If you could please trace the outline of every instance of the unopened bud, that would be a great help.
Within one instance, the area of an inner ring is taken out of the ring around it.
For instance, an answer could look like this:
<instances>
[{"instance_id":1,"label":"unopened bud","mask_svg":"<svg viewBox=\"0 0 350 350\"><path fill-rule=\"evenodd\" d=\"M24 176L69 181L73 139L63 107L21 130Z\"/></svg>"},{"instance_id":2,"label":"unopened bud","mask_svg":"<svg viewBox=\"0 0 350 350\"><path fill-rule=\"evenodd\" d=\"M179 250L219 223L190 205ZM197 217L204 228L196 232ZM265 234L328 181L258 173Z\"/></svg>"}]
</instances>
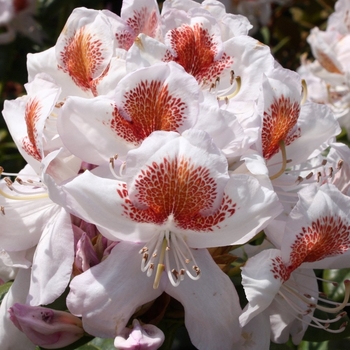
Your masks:
<instances>
[{"instance_id":1,"label":"unopened bud","mask_svg":"<svg viewBox=\"0 0 350 350\"><path fill-rule=\"evenodd\" d=\"M11 320L17 328L23 332L34 344L49 349L61 348L70 344L71 344L81 338L84 334L81 320L67 312L60 311L38 306L35 307L27 305L16 303L9 310Z\"/></svg>"}]
</instances>

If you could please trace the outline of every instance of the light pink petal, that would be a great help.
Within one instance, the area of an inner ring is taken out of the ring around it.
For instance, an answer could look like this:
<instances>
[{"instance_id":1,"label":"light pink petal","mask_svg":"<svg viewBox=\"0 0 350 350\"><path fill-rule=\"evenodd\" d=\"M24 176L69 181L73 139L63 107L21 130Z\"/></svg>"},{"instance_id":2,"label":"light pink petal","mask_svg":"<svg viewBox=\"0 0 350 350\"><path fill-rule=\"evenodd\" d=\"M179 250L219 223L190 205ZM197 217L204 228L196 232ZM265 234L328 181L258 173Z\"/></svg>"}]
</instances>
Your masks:
<instances>
[{"instance_id":1,"label":"light pink petal","mask_svg":"<svg viewBox=\"0 0 350 350\"><path fill-rule=\"evenodd\" d=\"M33 261L31 281L27 303L33 306L42 305L46 305L52 302L60 296L66 288L70 280L74 258L74 236L70 216L63 208L58 213L49 220L43 232L35 253Z\"/></svg>"},{"instance_id":2,"label":"light pink petal","mask_svg":"<svg viewBox=\"0 0 350 350\"><path fill-rule=\"evenodd\" d=\"M135 38L139 33L143 33L149 36L157 39L161 39L161 21L159 11L158 3L154 0L144 0L140 1L126 0L123 3L121 11L121 17L133 31Z\"/></svg>"},{"instance_id":3,"label":"light pink petal","mask_svg":"<svg viewBox=\"0 0 350 350\"><path fill-rule=\"evenodd\" d=\"M68 96L74 95L72 96L92 97L92 91L85 91L75 84L73 80L64 72L58 68L57 58L56 60L55 46L51 48L46 50L38 53L33 54L29 53L27 57L27 61L28 79L30 83L37 74L44 72L52 77L56 83L63 89L60 96L60 100L62 100Z\"/></svg>"},{"instance_id":4,"label":"light pink petal","mask_svg":"<svg viewBox=\"0 0 350 350\"><path fill-rule=\"evenodd\" d=\"M313 266L315 262L319 268L330 268L330 266L340 268L345 267L349 255L350 241L350 222L348 218L348 214L350 210L350 202L349 198L341 193L335 186L326 184L319 188L317 192L313 193L317 188L301 190L299 196L299 201L291 213L286 225L286 233L282 242L283 260L287 263L296 268L303 263L310 263L304 266Z\"/></svg>"},{"instance_id":5,"label":"light pink petal","mask_svg":"<svg viewBox=\"0 0 350 350\"><path fill-rule=\"evenodd\" d=\"M271 341L278 343L286 343L292 335L293 344L299 344L302 339L307 328L311 320L313 313L308 311L309 305L304 302L297 296L290 294L288 297L291 303L289 304L282 298L278 294L269 307L268 311L270 315L271 331ZM317 280L312 269L299 269L291 275L290 281L284 282L301 295L310 295L317 301L319 293L318 289ZM294 304L299 306L300 309L305 310L305 316L299 313L290 306Z\"/></svg>"},{"instance_id":6,"label":"light pink petal","mask_svg":"<svg viewBox=\"0 0 350 350\"><path fill-rule=\"evenodd\" d=\"M144 246L139 244L131 244L124 242L120 242L113 249L111 253L106 260L73 279L70 285L70 292L67 298L67 304L70 311L75 315L82 316L84 329L90 334L101 337L114 337L123 330L129 319L138 307L156 298L162 293L162 289L153 289L153 279L148 277L145 273L141 272L141 255L137 253Z\"/></svg>"},{"instance_id":7,"label":"light pink petal","mask_svg":"<svg viewBox=\"0 0 350 350\"><path fill-rule=\"evenodd\" d=\"M0 234L2 248L11 251L18 251L27 249L37 244L42 233L43 229L46 225L48 220L57 212L57 207L49 198L45 198L45 194L42 198L30 200L30 196L42 195L34 192L27 195L29 196L22 196L24 199L10 199L0 196L0 205L4 207L4 212L0 213L1 217L2 227ZM4 183L0 183L1 190L11 195L13 191L9 192ZM18 194L15 198L21 198Z\"/></svg>"},{"instance_id":8,"label":"light pink petal","mask_svg":"<svg viewBox=\"0 0 350 350\"><path fill-rule=\"evenodd\" d=\"M29 95L5 102L3 114L11 134L19 150L22 155L32 167L36 169L38 174L40 171L40 162L44 156L44 128L46 121L54 107L61 89L51 81L51 78L43 74L37 77L30 83L26 84L26 89Z\"/></svg>"},{"instance_id":9,"label":"light pink petal","mask_svg":"<svg viewBox=\"0 0 350 350\"><path fill-rule=\"evenodd\" d=\"M106 16L100 11L83 8L78 8L73 11L68 20L57 41L55 49L57 61L60 69L69 76L80 89L87 92L91 91L93 95L97 95L96 87L101 76L107 73L110 61L113 54L114 44L114 35L112 32L110 24Z\"/></svg>"},{"instance_id":10,"label":"light pink petal","mask_svg":"<svg viewBox=\"0 0 350 350\"><path fill-rule=\"evenodd\" d=\"M245 265L241 268L242 272L242 283L248 302L239 319L242 326L244 327L250 320L263 311L272 303L282 284L281 278L274 278L274 274L272 270L272 261L280 257L281 252L276 249L267 249L250 258Z\"/></svg>"},{"instance_id":11,"label":"light pink petal","mask_svg":"<svg viewBox=\"0 0 350 350\"><path fill-rule=\"evenodd\" d=\"M164 291L179 301L184 306L185 312L185 324L190 336L193 345L200 349L211 349L216 350L227 349L231 349L234 343L239 342L241 331L238 320L241 310L237 293L232 282L219 268L213 260L207 250L192 250L193 255L201 269L201 275L199 279L195 281L185 277L178 287L173 287L169 282Z\"/></svg>"},{"instance_id":12,"label":"light pink petal","mask_svg":"<svg viewBox=\"0 0 350 350\"><path fill-rule=\"evenodd\" d=\"M198 94L199 88L195 80L176 65L172 63L166 64L162 63L148 68L141 69L128 75L120 81L116 89L116 93L113 99L103 97L87 100L80 98L69 98L63 107L58 122L58 129L65 146L75 155L92 164L101 164L107 161L117 153L120 158L126 155L127 151L137 146L155 130L176 131L180 132L189 128L196 122L198 111Z\"/></svg>"},{"instance_id":13,"label":"light pink petal","mask_svg":"<svg viewBox=\"0 0 350 350\"><path fill-rule=\"evenodd\" d=\"M264 72L265 73L272 70L274 60L269 47L248 36L236 36L224 43L224 49L227 54L228 55L233 58L233 63L230 69L234 70L235 77L240 77L241 81L241 86L237 95L232 99L246 101L251 100L255 100L258 96L261 90L261 86ZM230 95L224 90L227 89L230 93L236 88L236 84L231 86L231 79L230 74L227 74L225 78L220 80L220 96Z\"/></svg>"}]
</instances>

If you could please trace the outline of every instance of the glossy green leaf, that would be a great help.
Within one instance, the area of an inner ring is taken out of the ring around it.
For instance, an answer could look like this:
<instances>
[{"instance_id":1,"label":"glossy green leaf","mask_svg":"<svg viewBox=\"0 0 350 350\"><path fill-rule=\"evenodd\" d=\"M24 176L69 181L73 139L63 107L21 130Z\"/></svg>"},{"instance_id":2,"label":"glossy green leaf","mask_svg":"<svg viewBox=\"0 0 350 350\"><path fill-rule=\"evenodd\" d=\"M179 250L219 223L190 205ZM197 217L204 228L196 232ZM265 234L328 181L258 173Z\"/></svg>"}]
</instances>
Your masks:
<instances>
[{"instance_id":1,"label":"glossy green leaf","mask_svg":"<svg viewBox=\"0 0 350 350\"><path fill-rule=\"evenodd\" d=\"M334 301L341 302L343 301L345 292L344 281L348 279L350 280L350 269L330 269L328 270L324 270L323 274L323 278L330 281L338 283L335 285L328 282L323 282L323 290L329 299Z\"/></svg>"},{"instance_id":2,"label":"glossy green leaf","mask_svg":"<svg viewBox=\"0 0 350 350\"><path fill-rule=\"evenodd\" d=\"M77 350L113 350L117 349L114 347L114 339L109 339L95 338L86 344L76 349Z\"/></svg>"},{"instance_id":3,"label":"glossy green leaf","mask_svg":"<svg viewBox=\"0 0 350 350\"><path fill-rule=\"evenodd\" d=\"M11 281L6 283L5 283L1 285L0 286L0 304L7 293L13 282Z\"/></svg>"}]
</instances>

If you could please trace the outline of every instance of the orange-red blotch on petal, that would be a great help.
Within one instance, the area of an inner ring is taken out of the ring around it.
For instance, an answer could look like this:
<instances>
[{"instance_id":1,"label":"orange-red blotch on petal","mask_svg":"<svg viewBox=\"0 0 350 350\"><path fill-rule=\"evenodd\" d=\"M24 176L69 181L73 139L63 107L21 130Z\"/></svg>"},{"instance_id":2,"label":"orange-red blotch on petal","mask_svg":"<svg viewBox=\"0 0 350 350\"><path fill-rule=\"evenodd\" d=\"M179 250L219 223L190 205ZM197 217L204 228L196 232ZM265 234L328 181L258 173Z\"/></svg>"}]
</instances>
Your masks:
<instances>
[{"instance_id":1,"label":"orange-red blotch on petal","mask_svg":"<svg viewBox=\"0 0 350 350\"><path fill-rule=\"evenodd\" d=\"M115 131L117 135L125 140L134 144L139 144L154 131L160 130L167 131L177 131L182 125L185 118L185 114L187 106L179 97L173 97L169 91L167 86L161 81L154 80L152 81L145 80L140 82L136 87L126 92L124 96L125 100L123 105L123 109L130 118L130 120L124 119L120 112L116 106L113 113L113 118L110 122L110 127Z\"/></svg>"},{"instance_id":2,"label":"orange-red blotch on petal","mask_svg":"<svg viewBox=\"0 0 350 350\"><path fill-rule=\"evenodd\" d=\"M188 73L194 76L199 83L203 83L210 84L222 73L224 69L229 68L233 62L233 59L224 53L223 53L221 57L217 57L218 53L218 48L213 36L209 33L208 29L203 28L200 24L196 23L193 27L185 24L178 28L171 30L170 35L170 43L174 52L172 55L169 51L164 60L168 61L172 60L181 65L186 71Z\"/></svg>"},{"instance_id":3,"label":"orange-red blotch on petal","mask_svg":"<svg viewBox=\"0 0 350 350\"><path fill-rule=\"evenodd\" d=\"M295 243L292 246L292 252L290 257L292 265L299 265L304 262L313 262L321 260L328 257L333 257L345 253L350 247L350 226L348 222L344 222L342 218L340 217L325 216L320 218L315 221L308 227L303 227L301 232L297 235Z\"/></svg>"},{"instance_id":4,"label":"orange-red blotch on petal","mask_svg":"<svg viewBox=\"0 0 350 350\"><path fill-rule=\"evenodd\" d=\"M25 108L25 120L27 128L27 135L22 141L22 146L25 151L34 158L40 161L42 157L38 149L37 141L38 135L36 124L38 122L40 115L41 106L38 100L34 98L28 101Z\"/></svg>"},{"instance_id":5,"label":"orange-red blotch on petal","mask_svg":"<svg viewBox=\"0 0 350 350\"><path fill-rule=\"evenodd\" d=\"M263 155L265 159L269 159L279 151L281 141L285 141L286 145L290 144L297 136L298 130L293 129L297 122L300 112L300 104L297 102L293 102L288 98L282 96L274 101L274 102L264 113L262 129L262 145Z\"/></svg>"},{"instance_id":6,"label":"orange-red blotch on petal","mask_svg":"<svg viewBox=\"0 0 350 350\"><path fill-rule=\"evenodd\" d=\"M217 196L217 185L215 179L210 176L210 170L204 167L194 165L190 158L181 157L170 160L164 158L160 164L154 162L141 171L135 182L135 199L138 203L137 208L126 195L126 186L117 189L117 193L124 201L124 215L137 222L146 222L158 224L164 224L171 217L175 225L183 229L199 231L212 231L218 228L218 224L235 213L236 205L228 196L224 195L221 205L212 215L204 215L203 212L211 209ZM140 206L145 207L145 209L139 209Z\"/></svg>"},{"instance_id":7,"label":"orange-red blotch on petal","mask_svg":"<svg viewBox=\"0 0 350 350\"><path fill-rule=\"evenodd\" d=\"M63 65L59 67L65 72L69 74L73 80L75 84L85 91L92 91L93 95L97 95L94 79L96 73L103 61L104 57L103 58L102 42L98 39L94 38L92 34L88 32L85 27L81 27L71 38L69 38L61 54Z\"/></svg>"}]
</instances>

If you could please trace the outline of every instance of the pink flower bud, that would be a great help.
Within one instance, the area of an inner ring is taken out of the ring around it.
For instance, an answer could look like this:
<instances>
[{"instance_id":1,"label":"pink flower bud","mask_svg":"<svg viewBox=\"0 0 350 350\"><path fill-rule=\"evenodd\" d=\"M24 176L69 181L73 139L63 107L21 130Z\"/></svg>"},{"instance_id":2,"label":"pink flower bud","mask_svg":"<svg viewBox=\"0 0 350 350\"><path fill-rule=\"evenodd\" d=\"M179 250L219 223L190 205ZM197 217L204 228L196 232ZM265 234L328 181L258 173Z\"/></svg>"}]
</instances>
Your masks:
<instances>
[{"instance_id":1,"label":"pink flower bud","mask_svg":"<svg viewBox=\"0 0 350 350\"><path fill-rule=\"evenodd\" d=\"M117 348L121 350L155 350L159 348L163 343L165 338L163 333L160 329L153 325L147 324L141 326L137 319L133 319L133 329L125 328L121 334L115 338L114 345Z\"/></svg>"},{"instance_id":2,"label":"pink flower bud","mask_svg":"<svg viewBox=\"0 0 350 350\"><path fill-rule=\"evenodd\" d=\"M82 325L81 320L67 312L59 311L43 307L35 307L23 304L15 303L9 310L11 320L18 329L25 333L25 335L35 344L50 349L60 348L68 345L76 341L83 336L84 332Z\"/></svg>"}]
</instances>

